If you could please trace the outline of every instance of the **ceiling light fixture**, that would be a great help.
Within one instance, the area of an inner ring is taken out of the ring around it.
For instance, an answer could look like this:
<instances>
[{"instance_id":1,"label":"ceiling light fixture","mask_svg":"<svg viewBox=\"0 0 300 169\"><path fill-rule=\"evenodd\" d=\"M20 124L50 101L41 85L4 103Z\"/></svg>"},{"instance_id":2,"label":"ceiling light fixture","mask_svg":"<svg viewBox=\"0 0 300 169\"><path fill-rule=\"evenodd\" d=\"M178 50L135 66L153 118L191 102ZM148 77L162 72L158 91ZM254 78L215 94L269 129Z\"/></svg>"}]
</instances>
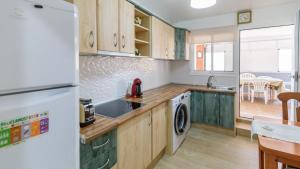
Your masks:
<instances>
[{"instance_id":1,"label":"ceiling light fixture","mask_svg":"<svg viewBox=\"0 0 300 169\"><path fill-rule=\"evenodd\" d=\"M205 8L211 7L212 6L216 4L216 0L191 0L191 7L194 8L200 9Z\"/></svg>"}]
</instances>

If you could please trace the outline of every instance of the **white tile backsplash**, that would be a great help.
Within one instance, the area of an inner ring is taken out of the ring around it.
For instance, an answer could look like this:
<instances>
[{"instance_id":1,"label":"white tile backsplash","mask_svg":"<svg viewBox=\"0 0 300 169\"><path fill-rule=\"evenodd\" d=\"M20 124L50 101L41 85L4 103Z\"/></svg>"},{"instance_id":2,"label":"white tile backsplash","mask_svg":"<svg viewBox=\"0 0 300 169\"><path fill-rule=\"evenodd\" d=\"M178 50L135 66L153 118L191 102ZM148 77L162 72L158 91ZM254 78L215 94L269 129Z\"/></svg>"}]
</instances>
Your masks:
<instances>
[{"instance_id":1,"label":"white tile backsplash","mask_svg":"<svg viewBox=\"0 0 300 169\"><path fill-rule=\"evenodd\" d=\"M170 65L169 61L156 60L144 58L115 57L86 56L80 56L80 97L87 98L92 98L94 103L101 103L116 99L122 97L126 94L126 90L129 82L132 82L134 78L139 78L143 81L142 88L143 90L147 90L170 83Z\"/></svg>"}]
</instances>

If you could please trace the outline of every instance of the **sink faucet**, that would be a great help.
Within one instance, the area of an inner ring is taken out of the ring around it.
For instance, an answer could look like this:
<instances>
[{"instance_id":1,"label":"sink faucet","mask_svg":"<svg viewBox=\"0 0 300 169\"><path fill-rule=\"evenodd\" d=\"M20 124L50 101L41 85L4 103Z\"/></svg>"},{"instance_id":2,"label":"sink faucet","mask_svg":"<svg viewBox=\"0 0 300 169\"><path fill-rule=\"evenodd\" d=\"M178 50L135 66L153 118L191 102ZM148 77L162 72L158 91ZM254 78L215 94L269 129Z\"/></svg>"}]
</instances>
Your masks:
<instances>
[{"instance_id":1,"label":"sink faucet","mask_svg":"<svg viewBox=\"0 0 300 169\"><path fill-rule=\"evenodd\" d=\"M216 77L212 75L213 76L209 76L207 83L207 87L209 88L213 87L213 81L216 82Z\"/></svg>"}]
</instances>

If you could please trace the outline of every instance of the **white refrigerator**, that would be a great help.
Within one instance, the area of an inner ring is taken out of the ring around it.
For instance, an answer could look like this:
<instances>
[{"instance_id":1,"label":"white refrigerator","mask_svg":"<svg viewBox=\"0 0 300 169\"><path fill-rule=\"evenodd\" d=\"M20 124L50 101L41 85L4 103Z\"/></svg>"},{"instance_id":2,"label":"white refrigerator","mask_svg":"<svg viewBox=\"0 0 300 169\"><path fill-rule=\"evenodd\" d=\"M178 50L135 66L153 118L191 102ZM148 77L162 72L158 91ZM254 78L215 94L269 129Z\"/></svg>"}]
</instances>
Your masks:
<instances>
[{"instance_id":1,"label":"white refrigerator","mask_svg":"<svg viewBox=\"0 0 300 169\"><path fill-rule=\"evenodd\" d=\"M1 23L0 30L0 169L79 169L79 133L78 76L79 67L78 64L78 19L76 8L72 5L61 0L2 0L0 7L0 19Z\"/></svg>"}]
</instances>

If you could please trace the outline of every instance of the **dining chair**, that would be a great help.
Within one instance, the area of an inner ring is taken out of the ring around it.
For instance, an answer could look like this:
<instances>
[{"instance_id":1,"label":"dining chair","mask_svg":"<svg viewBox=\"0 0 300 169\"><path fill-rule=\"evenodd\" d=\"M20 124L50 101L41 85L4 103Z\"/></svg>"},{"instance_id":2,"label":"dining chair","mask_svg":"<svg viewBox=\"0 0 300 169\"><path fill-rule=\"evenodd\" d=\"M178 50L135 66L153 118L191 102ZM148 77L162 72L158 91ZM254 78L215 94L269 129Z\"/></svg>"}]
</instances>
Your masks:
<instances>
[{"instance_id":1,"label":"dining chair","mask_svg":"<svg viewBox=\"0 0 300 169\"><path fill-rule=\"evenodd\" d=\"M268 99L268 82L265 80L253 80L253 82L251 82L253 86L253 88L251 90L251 102L254 103L255 95L262 93L264 94L265 105L266 103L267 105Z\"/></svg>"},{"instance_id":2,"label":"dining chair","mask_svg":"<svg viewBox=\"0 0 300 169\"><path fill-rule=\"evenodd\" d=\"M291 100L295 100L299 102L300 102L300 93L294 92L284 92L286 93L281 93L278 95L278 99L282 102L282 118L283 120L287 120L287 121L289 120L288 105L288 101ZM300 120L300 106L296 108L296 118L295 120L299 122ZM285 164L283 164L283 168L290 169L295 169L292 167L288 166Z\"/></svg>"},{"instance_id":3,"label":"dining chair","mask_svg":"<svg viewBox=\"0 0 300 169\"><path fill-rule=\"evenodd\" d=\"M253 74L251 73L243 73L240 75L240 79L244 79L242 80L247 83L244 84L243 82L242 87L243 93L244 95L244 87L247 86L247 90L248 100L251 100L251 92L250 94L251 86L251 81L257 77ZM242 99L243 101L243 98Z\"/></svg>"},{"instance_id":4,"label":"dining chair","mask_svg":"<svg viewBox=\"0 0 300 169\"><path fill-rule=\"evenodd\" d=\"M289 115L288 110L288 101L291 100L295 100L299 102L300 102L300 93L294 92L284 92L286 93L281 93L278 95L278 99L282 102L282 109L283 113L282 116L283 120L289 120L288 113ZM296 108L296 115L297 121L300 121L300 106Z\"/></svg>"},{"instance_id":5,"label":"dining chair","mask_svg":"<svg viewBox=\"0 0 300 169\"><path fill-rule=\"evenodd\" d=\"M240 102L244 101L244 85L246 85L242 82L241 81L240 88Z\"/></svg>"},{"instance_id":6,"label":"dining chair","mask_svg":"<svg viewBox=\"0 0 300 169\"><path fill-rule=\"evenodd\" d=\"M296 119L297 117L297 122L300 122L300 106L296 108L296 114L297 112Z\"/></svg>"}]
</instances>

